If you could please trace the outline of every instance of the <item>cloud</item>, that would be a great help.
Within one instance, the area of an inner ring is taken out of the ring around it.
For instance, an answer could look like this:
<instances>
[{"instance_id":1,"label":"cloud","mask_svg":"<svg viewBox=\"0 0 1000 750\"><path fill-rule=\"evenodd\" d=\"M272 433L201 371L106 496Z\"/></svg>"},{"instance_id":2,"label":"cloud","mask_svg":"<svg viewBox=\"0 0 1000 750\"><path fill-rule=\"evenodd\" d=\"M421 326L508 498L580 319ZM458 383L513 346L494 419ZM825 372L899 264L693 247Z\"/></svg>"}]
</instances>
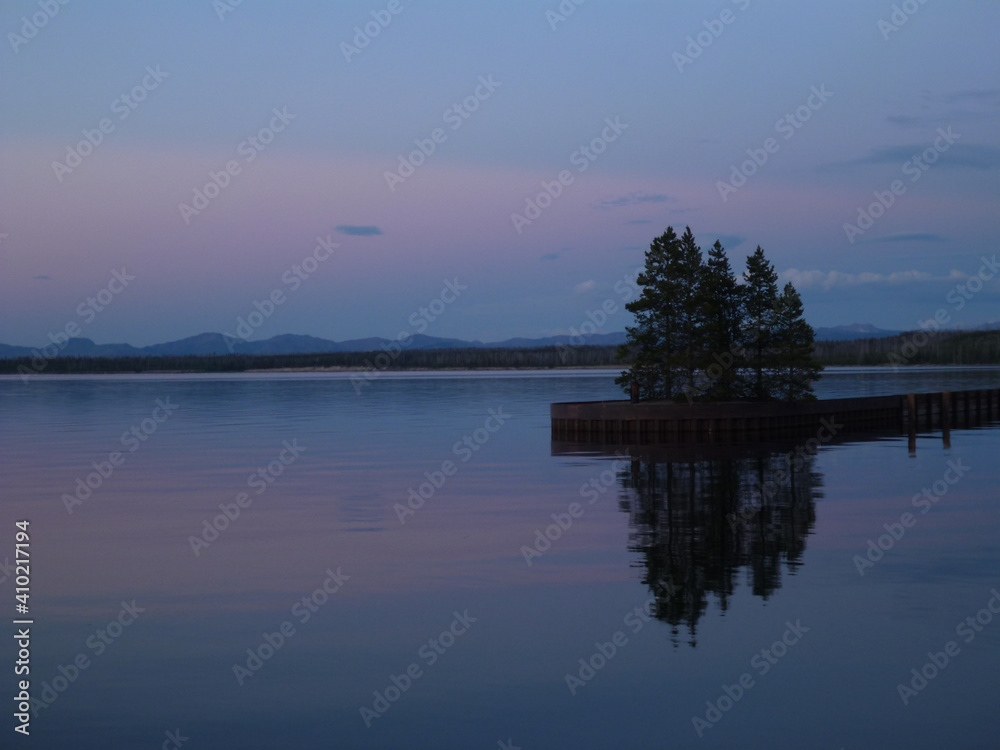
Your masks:
<instances>
[{"instance_id":1,"label":"cloud","mask_svg":"<svg viewBox=\"0 0 1000 750\"><path fill-rule=\"evenodd\" d=\"M939 166L958 168L969 168L983 170L991 170L1000 167L1000 148L977 144L958 144L951 145L945 152L939 152L935 167ZM900 166L917 156L930 147L928 143L900 146L886 146L875 149L866 157L830 166L839 167L890 164Z\"/></svg>"},{"instance_id":2,"label":"cloud","mask_svg":"<svg viewBox=\"0 0 1000 750\"><path fill-rule=\"evenodd\" d=\"M908 283L927 282L958 281L968 278L967 274L953 269L947 276L936 276L930 273L913 270L901 271L885 274L866 272L855 274L837 271L801 270L790 268L779 275L786 281L791 281L796 288L801 289L818 286L826 290L836 287L856 286L867 284L884 284L895 285Z\"/></svg>"},{"instance_id":3,"label":"cloud","mask_svg":"<svg viewBox=\"0 0 1000 750\"><path fill-rule=\"evenodd\" d=\"M574 288L574 293L581 294L596 288L596 282L592 280L587 281L577 284Z\"/></svg>"},{"instance_id":4,"label":"cloud","mask_svg":"<svg viewBox=\"0 0 1000 750\"><path fill-rule=\"evenodd\" d=\"M555 260L559 258L564 254L571 251L573 248L565 247L558 250L546 253L540 256L540 260L549 260L547 261Z\"/></svg>"},{"instance_id":5,"label":"cloud","mask_svg":"<svg viewBox=\"0 0 1000 750\"><path fill-rule=\"evenodd\" d=\"M626 224L646 224L651 223L651 220L645 219L639 219L635 220L631 220L624 223Z\"/></svg>"},{"instance_id":6,"label":"cloud","mask_svg":"<svg viewBox=\"0 0 1000 750\"><path fill-rule=\"evenodd\" d=\"M888 235L881 237L876 237L860 240L858 244L878 244L902 242L922 242L941 243L949 241L946 238L938 234L930 233L904 233L900 234Z\"/></svg>"},{"instance_id":7,"label":"cloud","mask_svg":"<svg viewBox=\"0 0 1000 750\"><path fill-rule=\"evenodd\" d=\"M889 122L902 128L929 128L962 122L972 122L995 118L1000 114L1000 90L990 89L934 93L925 91L921 95L922 102L921 107L926 113L920 115L898 114L886 117Z\"/></svg>"},{"instance_id":8,"label":"cloud","mask_svg":"<svg viewBox=\"0 0 1000 750\"><path fill-rule=\"evenodd\" d=\"M967 102L984 103L991 106L1000 107L1000 90L994 89L983 89L981 90L970 90L950 92L937 94L930 92L923 92L922 96L925 100L933 103L940 102L948 104Z\"/></svg>"},{"instance_id":9,"label":"cloud","mask_svg":"<svg viewBox=\"0 0 1000 750\"><path fill-rule=\"evenodd\" d=\"M37 275L33 277L33 279L38 280L42 280L47 281L52 280L52 277L51 277L47 275Z\"/></svg>"},{"instance_id":10,"label":"cloud","mask_svg":"<svg viewBox=\"0 0 1000 750\"><path fill-rule=\"evenodd\" d=\"M647 194L634 192L627 195L611 199L602 200L597 205L602 208L616 208L639 205L647 203L661 203L674 201L675 199L663 194Z\"/></svg>"},{"instance_id":11,"label":"cloud","mask_svg":"<svg viewBox=\"0 0 1000 750\"><path fill-rule=\"evenodd\" d=\"M375 226L342 225L335 227L336 231L343 234L355 236L371 236L383 234L380 228Z\"/></svg>"},{"instance_id":12,"label":"cloud","mask_svg":"<svg viewBox=\"0 0 1000 750\"><path fill-rule=\"evenodd\" d=\"M738 235L718 234L720 235L715 235L708 247L715 244L714 243L716 239L724 246L722 247L729 249L737 247L745 243L746 238Z\"/></svg>"}]
</instances>

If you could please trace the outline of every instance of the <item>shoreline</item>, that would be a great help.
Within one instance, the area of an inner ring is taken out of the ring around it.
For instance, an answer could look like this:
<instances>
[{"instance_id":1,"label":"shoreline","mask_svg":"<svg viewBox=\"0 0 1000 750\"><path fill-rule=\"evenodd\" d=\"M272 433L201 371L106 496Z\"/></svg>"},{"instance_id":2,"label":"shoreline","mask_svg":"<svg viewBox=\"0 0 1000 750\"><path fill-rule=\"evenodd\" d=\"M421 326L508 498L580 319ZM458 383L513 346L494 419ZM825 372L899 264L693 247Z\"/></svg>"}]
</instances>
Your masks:
<instances>
[{"instance_id":1,"label":"shoreline","mask_svg":"<svg viewBox=\"0 0 1000 750\"><path fill-rule=\"evenodd\" d=\"M31 373L29 379L40 378L109 377L176 375L202 375L223 376L310 373L322 374L371 373L371 368L352 366L315 367L259 368L240 370L167 369L110 372L106 371ZM391 368L375 370L375 376L408 374L445 373L517 372L532 373L586 372L616 374L623 371L624 366L594 365L567 365L550 367L536 366L508 367L435 367ZM977 364L973 365L937 364L896 365L887 363L876 365L826 365L824 371L829 373L872 372L892 372L896 374L908 372L953 370L957 371L1000 370L1000 364ZM0 380L21 380L23 376L15 372L0 373Z\"/></svg>"}]
</instances>

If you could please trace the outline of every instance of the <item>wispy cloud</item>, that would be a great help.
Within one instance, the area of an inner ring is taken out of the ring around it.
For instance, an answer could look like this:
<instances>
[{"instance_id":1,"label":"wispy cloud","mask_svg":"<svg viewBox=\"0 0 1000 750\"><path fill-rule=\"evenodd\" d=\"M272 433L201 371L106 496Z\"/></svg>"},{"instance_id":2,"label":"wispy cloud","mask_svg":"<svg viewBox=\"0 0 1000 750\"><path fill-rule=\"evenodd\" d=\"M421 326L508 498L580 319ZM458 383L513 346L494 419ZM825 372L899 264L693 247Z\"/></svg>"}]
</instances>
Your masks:
<instances>
[{"instance_id":1,"label":"wispy cloud","mask_svg":"<svg viewBox=\"0 0 1000 750\"><path fill-rule=\"evenodd\" d=\"M885 284L896 285L910 283L958 281L968 278L967 274L954 269L944 276L936 276L932 274L915 270L900 271L887 274L865 272L854 274L837 271L803 270L791 268L779 274L783 280L790 281L798 288L820 287L827 291L833 288L871 284Z\"/></svg>"},{"instance_id":2,"label":"wispy cloud","mask_svg":"<svg viewBox=\"0 0 1000 750\"><path fill-rule=\"evenodd\" d=\"M940 152L934 167L968 168L982 170L989 170L1000 168L1000 148L978 144L958 144L951 145L947 151ZM881 147L873 150L866 156L853 160L829 165L825 168L842 168L846 167L889 164L894 165L901 165L917 156L927 149L928 143L919 144Z\"/></svg>"},{"instance_id":3,"label":"wispy cloud","mask_svg":"<svg viewBox=\"0 0 1000 750\"><path fill-rule=\"evenodd\" d=\"M994 89L981 89L936 93L926 91L922 93L922 98L930 102L940 102L948 104L972 102L1000 107L1000 90Z\"/></svg>"},{"instance_id":4,"label":"wispy cloud","mask_svg":"<svg viewBox=\"0 0 1000 750\"><path fill-rule=\"evenodd\" d=\"M941 235L932 233L902 233L859 240L858 244L874 244L897 243L916 243L920 242L931 243L941 243L949 241Z\"/></svg>"},{"instance_id":5,"label":"wispy cloud","mask_svg":"<svg viewBox=\"0 0 1000 750\"><path fill-rule=\"evenodd\" d=\"M574 288L574 293L581 294L596 288L596 282L592 280L588 280L577 284Z\"/></svg>"},{"instance_id":6,"label":"wispy cloud","mask_svg":"<svg viewBox=\"0 0 1000 750\"><path fill-rule=\"evenodd\" d=\"M637 219L635 220L626 221L625 224L646 224L651 223L651 220L645 219Z\"/></svg>"},{"instance_id":7,"label":"wispy cloud","mask_svg":"<svg viewBox=\"0 0 1000 750\"><path fill-rule=\"evenodd\" d=\"M47 275L37 275L32 278L36 280L40 280L49 281L53 278Z\"/></svg>"},{"instance_id":8,"label":"wispy cloud","mask_svg":"<svg viewBox=\"0 0 1000 750\"><path fill-rule=\"evenodd\" d=\"M903 128L930 128L942 125L978 121L1000 117L1000 90L991 90L983 89L946 92L922 92L920 96L922 113L918 114L902 113L888 116L886 121Z\"/></svg>"},{"instance_id":9,"label":"wispy cloud","mask_svg":"<svg viewBox=\"0 0 1000 750\"><path fill-rule=\"evenodd\" d=\"M662 203L675 201L675 199L664 194L650 194L634 192L627 195L615 198L603 200L598 203L599 208L616 208L639 205L649 203Z\"/></svg>"},{"instance_id":10,"label":"wispy cloud","mask_svg":"<svg viewBox=\"0 0 1000 750\"><path fill-rule=\"evenodd\" d=\"M343 234L357 236L371 236L383 234L380 228L376 226L352 225L341 225L334 228L336 231Z\"/></svg>"},{"instance_id":11,"label":"wispy cloud","mask_svg":"<svg viewBox=\"0 0 1000 750\"><path fill-rule=\"evenodd\" d=\"M555 260L559 258L564 254L571 251L572 248L564 247L556 251L552 251L544 254L540 256L540 259L550 261Z\"/></svg>"},{"instance_id":12,"label":"wispy cloud","mask_svg":"<svg viewBox=\"0 0 1000 750\"><path fill-rule=\"evenodd\" d=\"M724 246L722 247L729 249L737 247L745 243L746 239L745 237L739 235L723 234L717 235L708 235L712 238L710 245L714 245L716 239Z\"/></svg>"}]
</instances>

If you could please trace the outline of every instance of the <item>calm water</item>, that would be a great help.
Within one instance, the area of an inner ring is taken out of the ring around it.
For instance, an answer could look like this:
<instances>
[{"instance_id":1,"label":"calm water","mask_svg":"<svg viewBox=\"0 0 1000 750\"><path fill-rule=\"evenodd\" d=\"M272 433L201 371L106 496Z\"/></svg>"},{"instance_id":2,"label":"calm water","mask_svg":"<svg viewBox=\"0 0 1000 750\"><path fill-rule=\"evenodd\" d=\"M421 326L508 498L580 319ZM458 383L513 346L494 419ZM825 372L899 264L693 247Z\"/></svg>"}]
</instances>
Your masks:
<instances>
[{"instance_id":1,"label":"calm water","mask_svg":"<svg viewBox=\"0 0 1000 750\"><path fill-rule=\"evenodd\" d=\"M186 748L497 748L500 740L524 748L688 747L855 748L996 748L1000 739L1000 618L1000 566L999 429L955 430L948 450L937 435L921 436L912 457L903 437L825 445L793 465L763 451L696 461L665 454L634 462L610 456L553 455L547 410L551 401L620 398L609 373L384 375L357 394L348 378L328 375L163 376L0 380L1 558L13 559L14 520L31 520L32 694L41 699L28 740L12 741L9 697L2 746L53 748L159 748L179 728ZM900 373L847 370L827 374L816 390L825 397L998 386L1000 370L930 370ZM10 638L3 652L4 696L14 695ZM2 601L13 602L13 578L0 582ZM866 553L885 531L886 551Z\"/></svg>"}]
</instances>

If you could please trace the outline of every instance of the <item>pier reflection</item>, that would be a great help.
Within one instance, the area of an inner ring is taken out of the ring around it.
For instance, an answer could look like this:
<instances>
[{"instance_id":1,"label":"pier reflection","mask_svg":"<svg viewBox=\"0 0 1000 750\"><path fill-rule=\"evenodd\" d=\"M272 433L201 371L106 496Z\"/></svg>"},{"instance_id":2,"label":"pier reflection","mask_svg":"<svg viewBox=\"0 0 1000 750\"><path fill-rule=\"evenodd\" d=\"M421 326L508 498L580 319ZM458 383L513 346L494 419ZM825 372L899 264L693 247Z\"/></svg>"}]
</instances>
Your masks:
<instances>
[{"instance_id":1,"label":"pier reflection","mask_svg":"<svg viewBox=\"0 0 1000 750\"><path fill-rule=\"evenodd\" d=\"M734 443L698 441L693 434L680 442L657 442L654 435L636 432L631 439L608 443L552 440L552 454L617 458L617 476L622 492L619 508L629 516L629 547L656 602L655 616L672 626L675 644L685 637L690 645L696 645L698 624L714 597L723 613L729 609L730 599L739 586L747 586L753 595L766 600L781 587L783 575L793 575L804 562L807 537L814 531L816 500L822 497L823 477L816 467L816 452L825 446L849 442L902 439L899 430L821 432L810 438L767 439L758 434L753 441ZM992 390L956 394L923 395L911 400L908 444L911 455L915 455L918 427L922 436L936 438L938 428L942 447L950 448L952 428L970 430L995 428L1000 391ZM619 431L611 437L628 436Z\"/></svg>"}]
</instances>

